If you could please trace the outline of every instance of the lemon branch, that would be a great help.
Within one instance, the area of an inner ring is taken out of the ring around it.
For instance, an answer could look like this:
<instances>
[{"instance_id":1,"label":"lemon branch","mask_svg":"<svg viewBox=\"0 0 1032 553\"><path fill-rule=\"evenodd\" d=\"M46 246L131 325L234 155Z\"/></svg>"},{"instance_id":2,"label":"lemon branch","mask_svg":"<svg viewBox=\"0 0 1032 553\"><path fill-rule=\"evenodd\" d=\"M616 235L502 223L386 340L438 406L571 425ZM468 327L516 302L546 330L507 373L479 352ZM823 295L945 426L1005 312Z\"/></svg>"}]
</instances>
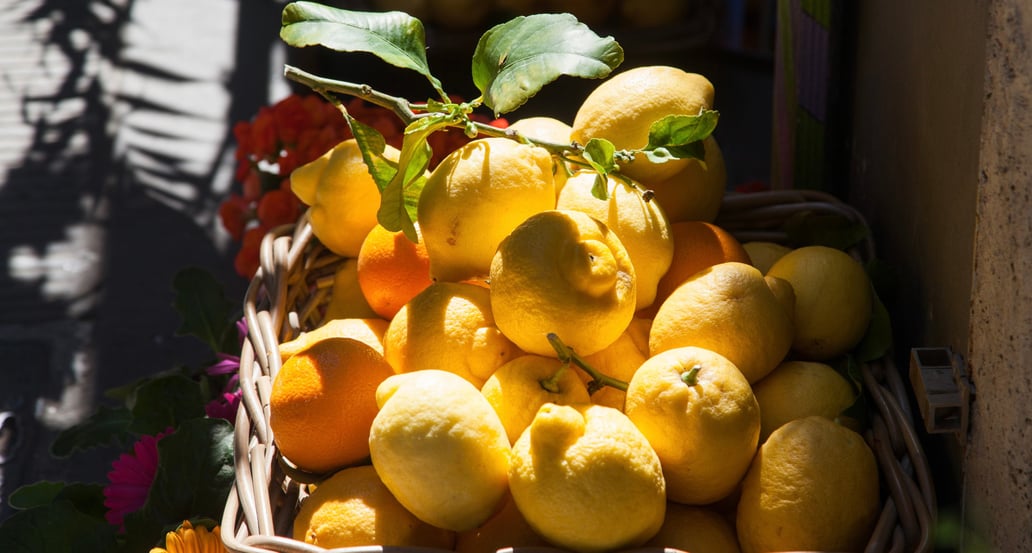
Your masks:
<instances>
[{"instance_id":1,"label":"lemon branch","mask_svg":"<svg viewBox=\"0 0 1032 553\"><path fill-rule=\"evenodd\" d=\"M592 381L588 385L588 389L589 393L593 393L606 386L609 386L626 392L628 385L626 382L611 377L602 373L590 365L571 348L566 345L555 333L550 333L546 336L550 344L556 352L559 360L565 363L572 363L586 372L592 377Z\"/></svg>"}]
</instances>

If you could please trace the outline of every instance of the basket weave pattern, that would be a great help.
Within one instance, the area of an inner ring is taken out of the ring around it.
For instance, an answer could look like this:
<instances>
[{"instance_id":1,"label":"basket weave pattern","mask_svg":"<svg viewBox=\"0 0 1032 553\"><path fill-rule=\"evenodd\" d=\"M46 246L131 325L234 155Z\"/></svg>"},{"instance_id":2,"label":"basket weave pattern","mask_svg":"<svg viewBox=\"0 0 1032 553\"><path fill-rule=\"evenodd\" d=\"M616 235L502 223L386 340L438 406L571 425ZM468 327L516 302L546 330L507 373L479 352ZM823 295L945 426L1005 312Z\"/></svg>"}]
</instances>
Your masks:
<instances>
[{"instance_id":1,"label":"basket weave pattern","mask_svg":"<svg viewBox=\"0 0 1032 553\"><path fill-rule=\"evenodd\" d=\"M331 290L336 266L342 259L326 249L315 240L304 215L296 224L275 228L264 237L260 253L260 267L246 293L243 306L249 333L241 351L240 380L243 396L235 424L235 456L236 478L222 517L222 539L228 550L234 553L319 553L327 550L289 538L294 515L303 496L302 487L286 473L278 460L269 425L269 400L272 382L280 367L279 344L317 326ZM883 490L883 509L866 547L866 552L923 553L933 550L931 538L936 515L936 498L927 460L914 429L907 389L897 368L888 357L861 366L871 425L864 435L878 462ZM839 215L855 223L867 224L856 210L828 195L810 191L776 191L726 196L717 223L743 242L757 240L784 243L789 239L782 227L787 219L802 212ZM417 548L368 546L335 550L354 553L391 552L416 552ZM850 253L860 261L874 258L874 245L869 237Z\"/></svg>"}]
</instances>

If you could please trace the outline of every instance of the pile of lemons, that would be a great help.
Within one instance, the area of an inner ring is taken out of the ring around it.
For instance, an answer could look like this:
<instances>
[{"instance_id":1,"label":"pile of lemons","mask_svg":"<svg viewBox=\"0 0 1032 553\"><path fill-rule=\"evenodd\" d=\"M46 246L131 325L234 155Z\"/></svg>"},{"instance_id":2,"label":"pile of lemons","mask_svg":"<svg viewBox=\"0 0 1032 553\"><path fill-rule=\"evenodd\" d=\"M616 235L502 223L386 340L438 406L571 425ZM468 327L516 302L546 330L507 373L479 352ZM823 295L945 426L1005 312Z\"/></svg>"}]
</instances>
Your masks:
<instances>
[{"instance_id":1,"label":"pile of lemons","mask_svg":"<svg viewBox=\"0 0 1032 553\"><path fill-rule=\"evenodd\" d=\"M276 445L286 462L312 475L295 517L293 538L327 548L366 545L434 547L462 552L492 552L505 547L549 546L589 553L656 545L696 552L857 551L865 546L880 508L878 467L862 436L837 420L858 396L853 384L828 364L858 345L873 311L871 285L861 264L839 249L740 242L714 223L727 179L720 148L712 137L705 141L705 159L654 164L639 158L620 170L632 180L607 179L531 144L508 138L479 138L450 154L429 173L418 206L418 243L376 225L379 196L354 141L345 142L292 175L292 189L309 207L313 234L342 258L323 325L279 346L283 363L274 380L268 414ZM554 143L606 138L620 148L644 148L650 123L670 114L694 114L713 107L714 87L704 76L669 67L649 66L624 71L603 82L587 97L571 123L538 117L514 122L516 133ZM591 190L604 181L609 199L599 200Z\"/></svg>"}]
</instances>

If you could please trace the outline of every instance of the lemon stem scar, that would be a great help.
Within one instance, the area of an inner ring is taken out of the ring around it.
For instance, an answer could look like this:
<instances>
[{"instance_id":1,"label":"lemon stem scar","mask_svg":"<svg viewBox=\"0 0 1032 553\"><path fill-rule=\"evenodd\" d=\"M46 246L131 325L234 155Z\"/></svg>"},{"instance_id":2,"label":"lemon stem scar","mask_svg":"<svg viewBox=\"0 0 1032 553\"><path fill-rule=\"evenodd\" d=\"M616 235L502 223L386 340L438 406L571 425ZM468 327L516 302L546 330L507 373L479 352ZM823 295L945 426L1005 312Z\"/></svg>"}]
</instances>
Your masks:
<instances>
[{"instance_id":1,"label":"lemon stem scar","mask_svg":"<svg viewBox=\"0 0 1032 553\"><path fill-rule=\"evenodd\" d=\"M698 363L692 367L692 368L685 372L681 373L680 377L682 381L686 384L690 386L694 386L697 382L697 376L702 367Z\"/></svg>"},{"instance_id":2,"label":"lemon stem scar","mask_svg":"<svg viewBox=\"0 0 1032 553\"><path fill-rule=\"evenodd\" d=\"M586 372L592 377L592 381L588 385L589 395L607 386L626 392L628 384L625 382L602 373L593 367L577 354L569 347L554 333L548 333L547 338L553 348L556 352L559 360L566 364L572 363ZM543 387L546 383L542 381Z\"/></svg>"}]
</instances>

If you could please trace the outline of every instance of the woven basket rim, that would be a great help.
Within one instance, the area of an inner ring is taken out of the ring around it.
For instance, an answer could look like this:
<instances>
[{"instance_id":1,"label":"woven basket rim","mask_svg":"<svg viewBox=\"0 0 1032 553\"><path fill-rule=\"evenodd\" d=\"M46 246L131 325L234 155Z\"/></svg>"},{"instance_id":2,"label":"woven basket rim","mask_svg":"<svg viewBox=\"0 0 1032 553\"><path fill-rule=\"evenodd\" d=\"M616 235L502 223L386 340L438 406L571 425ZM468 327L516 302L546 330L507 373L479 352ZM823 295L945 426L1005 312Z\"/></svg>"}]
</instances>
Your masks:
<instances>
[{"instance_id":1,"label":"woven basket rim","mask_svg":"<svg viewBox=\"0 0 1032 553\"><path fill-rule=\"evenodd\" d=\"M222 516L222 540L232 553L319 553L327 550L288 538L293 511L301 493L299 483L288 475L290 471L278 457L268 423L268 402L272 381L281 366L277 345L316 323L319 303L327 300L332 283L332 268L342 259L317 243L305 213L297 223L274 228L265 235L260 248L260 267L244 295L244 316L250 330L241 349L240 384L243 398L235 422L235 479ZM881 359L860 365L865 392L871 401L871 423L863 436L876 456L884 490L881 514L866 547L866 552L899 551L922 553L931 551L934 526L937 516L936 497L928 461L915 430L907 386L889 353ZM820 191L788 190L725 195L717 223L743 241L760 240L783 242L788 238L778 223L801 211L841 216L866 227L866 221L858 211L829 194ZM368 546L333 549L345 553L428 553L444 551L430 548ZM862 261L876 258L870 231L849 253ZM557 553L558 547L515 548L515 553ZM627 551L658 552L662 548L638 548Z\"/></svg>"}]
</instances>

